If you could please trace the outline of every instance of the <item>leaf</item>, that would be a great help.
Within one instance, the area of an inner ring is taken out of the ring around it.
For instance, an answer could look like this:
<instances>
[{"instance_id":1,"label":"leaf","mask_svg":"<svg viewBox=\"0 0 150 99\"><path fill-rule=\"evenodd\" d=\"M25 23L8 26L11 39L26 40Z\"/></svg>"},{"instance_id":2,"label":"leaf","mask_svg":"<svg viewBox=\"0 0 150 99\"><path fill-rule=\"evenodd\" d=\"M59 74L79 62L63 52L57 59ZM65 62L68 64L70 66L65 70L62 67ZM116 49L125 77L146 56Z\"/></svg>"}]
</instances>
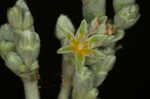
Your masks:
<instances>
[{"instance_id":1,"label":"leaf","mask_svg":"<svg viewBox=\"0 0 150 99\"><path fill-rule=\"evenodd\" d=\"M100 34L104 34L105 32L106 26L107 16L104 16L100 17L99 21L100 19L100 24L97 30L97 33Z\"/></svg>"},{"instance_id":2,"label":"leaf","mask_svg":"<svg viewBox=\"0 0 150 99\"><path fill-rule=\"evenodd\" d=\"M71 22L69 18L68 17L64 15L60 15L57 21L56 30L56 36L58 39L62 39L66 37L66 35L69 39L71 35L72 36L75 31L74 27Z\"/></svg>"},{"instance_id":3,"label":"leaf","mask_svg":"<svg viewBox=\"0 0 150 99\"><path fill-rule=\"evenodd\" d=\"M5 24L1 26L0 29L0 41L4 40L8 41L12 41L10 42L14 41L14 39L13 30L9 24Z\"/></svg>"},{"instance_id":4,"label":"leaf","mask_svg":"<svg viewBox=\"0 0 150 99\"><path fill-rule=\"evenodd\" d=\"M112 55L108 55L107 58L106 56L103 62L104 63L101 63L100 71L105 72L109 72L112 68L116 60L116 56Z\"/></svg>"},{"instance_id":5,"label":"leaf","mask_svg":"<svg viewBox=\"0 0 150 99\"><path fill-rule=\"evenodd\" d=\"M24 72L28 72L25 65L24 65L22 60L21 57L18 56L17 53L13 52L9 52L7 55L5 62L8 68L12 71L17 74L20 73Z\"/></svg>"},{"instance_id":6,"label":"leaf","mask_svg":"<svg viewBox=\"0 0 150 99\"><path fill-rule=\"evenodd\" d=\"M92 36L88 39L90 43L92 48L96 47L101 46L101 45L107 37L107 35L101 34L96 34L98 35L94 35Z\"/></svg>"},{"instance_id":7,"label":"leaf","mask_svg":"<svg viewBox=\"0 0 150 99\"><path fill-rule=\"evenodd\" d=\"M65 46L63 47L59 49L58 49L57 53L59 54L63 54L72 52L72 48L69 46Z\"/></svg>"},{"instance_id":8,"label":"leaf","mask_svg":"<svg viewBox=\"0 0 150 99\"><path fill-rule=\"evenodd\" d=\"M106 55L102 52L100 52L100 51L95 49L91 49L90 53L97 57L104 57Z\"/></svg>"},{"instance_id":9,"label":"leaf","mask_svg":"<svg viewBox=\"0 0 150 99\"><path fill-rule=\"evenodd\" d=\"M86 21L87 20L83 20L80 25L80 26L77 31L76 37L79 39L84 39L87 35L88 37L88 32L87 27L88 29L88 25Z\"/></svg>"},{"instance_id":10,"label":"leaf","mask_svg":"<svg viewBox=\"0 0 150 99\"><path fill-rule=\"evenodd\" d=\"M114 40L113 38L112 42L115 42L120 40L124 37L125 33L123 30L117 30L114 36Z\"/></svg>"},{"instance_id":11,"label":"leaf","mask_svg":"<svg viewBox=\"0 0 150 99\"><path fill-rule=\"evenodd\" d=\"M96 33L97 29L98 21L98 17L95 18L91 21L89 29L89 33L92 34Z\"/></svg>"},{"instance_id":12,"label":"leaf","mask_svg":"<svg viewBox=\"0 0 150 99\"><path fill-rule=\"evenodd\" d=\"M96 76L95 77L95 82L94 80L95 84L95 88L96 87L102 84L106 77L108 73L112 68L113 67L116 60L116 56L112 55L107 55L109 56L105 56L105 58L94 65L92 66L91 67Z\"/></svg>"},{"instance_id":13,"label":"leaf","mask_svg":"<svg viewBox=\"0 0 150 99\"><path fill-rule=\"evenodd\" d=\"M1 41L0 44L0 54L3 59L5 59L7 54L11 51L14 51L15 49L15 44L11 42L7 41Z\"/></svg>"},{"instance_id":14,"label":"leaf","mask_svg":"<svg viewBox=\"0 0 150 99\"><path fill-rule=\"evenodd\" d=\"M92 21L89 28L89 34L100 33L100 34L104 34L106 26L107 16L103 16L101 17L97 17L94 19Z\"/></svg>"},{"instance_id":15,"label":"leaf","mask_svg":"<svg viewBox=\"0 0 150 99\"><path fill-rule=\"evenodd\" d=\"M104 46L107 46L120 40L124 37L125 34L123 30L117 30L115 34L114 32L114 35L109 35L105 40L103 43Z\"/></svg>"}]
</instances>

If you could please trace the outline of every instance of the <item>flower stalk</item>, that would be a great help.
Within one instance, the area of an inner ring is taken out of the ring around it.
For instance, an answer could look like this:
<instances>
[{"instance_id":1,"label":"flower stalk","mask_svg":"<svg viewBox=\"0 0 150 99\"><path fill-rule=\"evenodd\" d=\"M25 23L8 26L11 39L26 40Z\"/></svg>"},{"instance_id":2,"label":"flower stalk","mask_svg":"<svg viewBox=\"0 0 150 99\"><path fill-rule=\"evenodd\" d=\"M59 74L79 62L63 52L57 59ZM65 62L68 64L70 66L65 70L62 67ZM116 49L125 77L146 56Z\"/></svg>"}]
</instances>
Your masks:
<instances>
[{"instance_id":1,"label":"flower stalk","mask_svg":"<svg viewBox=\"0 0 150 99\"><path fill-rule=\"evenodd\" d=\"M72 87L72 83L74 70L72 62L73 57L72 59L73 56L70 54L68 55L63 55L62 71L62 81L61 88L60 92L58 96L58 99L71 99L69 98L70 96Z\"/></svg>"},{"instance_id":2,"label":"flower stalk","mask_svg":"<svg viewBox=\"0 0 150 99\"><path fill-rule=\"evenodd\" d=\"M25 93L26 99L40 99L39 94L37 83L37 81L23 81L24 85Z\"/></svg>"},{"instance_id":3,"label":"flower stalk","mask_svg":"<svg viewBox=\"0 0 150 99\"><path fill-rule=\"evenodd\" d=\"M25 99L40 99L38 87L38 82L35 72L31 73L29 75L29 73L24 75L23 79L22 79L24 87L25 95Z\"/></svg>"}]
</instances>

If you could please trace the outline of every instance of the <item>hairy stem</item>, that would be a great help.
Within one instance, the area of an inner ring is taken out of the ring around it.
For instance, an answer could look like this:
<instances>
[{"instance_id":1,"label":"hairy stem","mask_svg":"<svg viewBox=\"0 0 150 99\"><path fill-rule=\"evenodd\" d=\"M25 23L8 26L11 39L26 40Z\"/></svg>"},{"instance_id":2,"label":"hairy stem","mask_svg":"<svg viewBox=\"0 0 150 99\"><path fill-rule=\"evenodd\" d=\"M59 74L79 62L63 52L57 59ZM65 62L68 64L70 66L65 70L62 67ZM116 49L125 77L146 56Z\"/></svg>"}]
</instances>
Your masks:
<instances>
[{"instance_id":1,"label":"hairy stem","mask_svg":"<svg viewBox=\"0 0 150 99\"><path fill-rule=\"evenodd\" d=\"M37 71L32 71L34 72L29 72L22 75L21 76L24 86L25 95L25 99L40 99L40 96L38 86L38 81L37 76L38 78L37 74L38 76Z\"/></svg>"},{"instance_id":2,"label":"hairy stem","mask_svg":"<svg viewBox=\"0 0 150 99\"><path fill-rule=\"evenodd\" d=\"M70 82L68 85L67 83L64 85L67 85L62 87L60 92L59 95L58 99L69 99L69 96L71 89L70 85L71 87Z\"/></svg>"},{"instance_id":3,"label":"hairy stem","mask_svg":"<svg viewBox=\"0 0 150 99\"><path fill-rule=\"evenodd\" d=\"M59 94L58 99L69 99L69 94L70 96L72 86L72 82L74 71L74 66L72 64L72 60L73 56L69 54L70 55L64 55L63 58L62 73L62 84L61 89Z\"/></svg>"},{"instance_id":4,"label":"hairy stem","mask_svg":"<svg viewBox=\"0 0 150 99\"><path fill-rule=\"evenodd\" d=\"M38 88L37 82L39 82L37 80L33 81L31 81L23 80L24 85L25 95L26 99L40 99Z\"/></svg>"}]
</instances>

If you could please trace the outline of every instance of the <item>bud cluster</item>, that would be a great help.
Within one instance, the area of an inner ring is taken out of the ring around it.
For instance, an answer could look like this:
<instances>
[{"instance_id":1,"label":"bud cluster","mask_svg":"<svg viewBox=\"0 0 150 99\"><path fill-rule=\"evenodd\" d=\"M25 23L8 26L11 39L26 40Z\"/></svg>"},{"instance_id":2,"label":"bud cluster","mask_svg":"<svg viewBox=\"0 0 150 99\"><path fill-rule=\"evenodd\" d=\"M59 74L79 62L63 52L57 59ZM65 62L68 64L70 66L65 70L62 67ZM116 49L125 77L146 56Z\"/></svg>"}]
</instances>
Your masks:
<instances>
[{"instance_id":1,"label":"bud cluster","mask_svg":"<svg viewBox=\"0 0 150 99\"><path fill-rule=\"evenodd\" d=\"M24 75L24 74L36 71L39 67L37 59L39 54L40 48L40 39L37 33L35 32L33 24L33 18L24 0L18 0L14 6L8 10L7 17L8 15L8 23L5 24L1 26L0 31L0 54L2 58L3 58L5 62L7 67L18 76L23 77Z\"/></svg>"}]
</instances>

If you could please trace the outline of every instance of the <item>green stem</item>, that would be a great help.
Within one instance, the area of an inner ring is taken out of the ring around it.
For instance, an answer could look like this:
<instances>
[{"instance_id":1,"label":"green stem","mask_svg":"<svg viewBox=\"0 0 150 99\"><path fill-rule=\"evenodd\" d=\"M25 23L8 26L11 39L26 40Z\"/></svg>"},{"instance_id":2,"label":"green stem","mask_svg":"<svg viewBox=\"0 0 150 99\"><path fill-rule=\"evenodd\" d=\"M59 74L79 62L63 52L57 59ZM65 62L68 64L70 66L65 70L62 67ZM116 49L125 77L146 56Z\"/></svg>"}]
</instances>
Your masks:
<instances>
[{"instance_id":1,"label":"green stem","mask_svg":"<svg viewBox=\"0 0 150 99\"><path fill-rule=\"evenodd\" d=\"M23 80L24 87L25 93L25 95L26 99L40 99L38 88L38 83L37 85L38 81L37 80L33 81Z\"/></svg>"},{"instance_id":2,"label":"green stem","mask_svg":"<svg viewBox=\"0 0 150 99\"><path fill-rule=\"evenodd\" d=\"M58 96L58 99L69 99L69 94L70 96L72 86L72 82L74 71L74 67L72 62L73 56L74 55L69 54L67 55L63 55L63 59L62 72L62 83L61 90Z\"/></svg>"},{"instance_id":3,"label":"green stem","mask_svg":"<svg viewBox=\"0 0 150 99\"><path fill-rule=\"evenodd\" d=\"M25 97L25 99L40 99L40 96L38 86L38 81L37 77L38 73L37 75L37 69L36 71L30 72L25 73L21 75L22 80L24 85Z\"/></svg>"},{"instance_id":4,"label":"green stem","mask_svg":"<svg viewBox=\"0 0 150 99\"><path fill-rule=\"evenodd\" d=\"M62 87L58 97L58 99L69 99L69 95L71 90L70 84L65 84L67 85Z\"/></svg>"}]
</instances>

